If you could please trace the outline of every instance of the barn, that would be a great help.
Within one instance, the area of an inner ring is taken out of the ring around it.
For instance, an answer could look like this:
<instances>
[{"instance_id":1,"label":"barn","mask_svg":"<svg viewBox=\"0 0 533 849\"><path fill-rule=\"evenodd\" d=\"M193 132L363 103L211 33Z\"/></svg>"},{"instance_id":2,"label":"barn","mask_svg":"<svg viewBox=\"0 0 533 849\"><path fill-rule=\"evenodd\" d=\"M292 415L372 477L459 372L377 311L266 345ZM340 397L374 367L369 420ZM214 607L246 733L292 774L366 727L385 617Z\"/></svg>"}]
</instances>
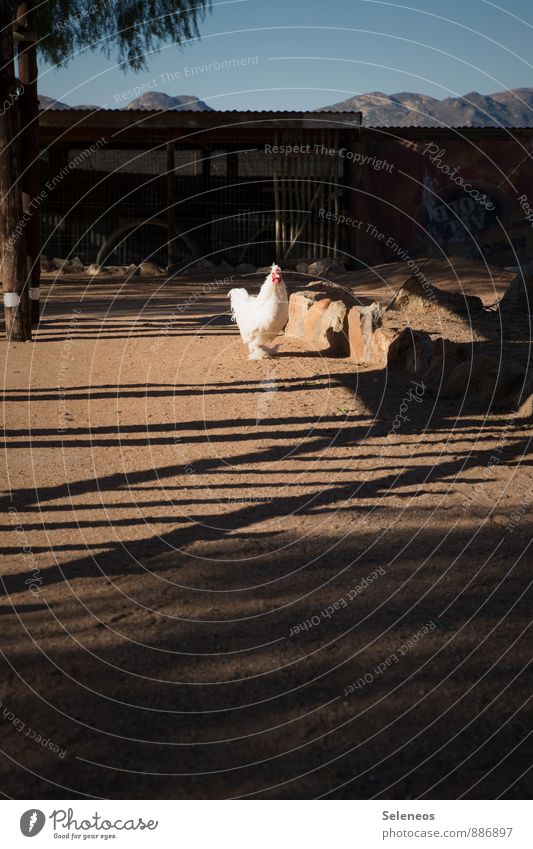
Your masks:
<instances>
[{"instance_id":1,"label":"barn","mask_svg":"<svg viewBox=\"0 0 533 849\"><path fill-rule=\"evenodd\" d=\"M179 271L201 257L219 263L264 265L274 256L288 264L300 258L336 257L352 268L442 251L503 265L529 255L533 246L528 190L532 177L533 128L497 128L363 127L360 112L224 112L71 109L40 112L42 190L39 200L43 225L43 254L50 257L80 256L82 262L123 265L150 260Z\"/></svg>"}]
</instances>

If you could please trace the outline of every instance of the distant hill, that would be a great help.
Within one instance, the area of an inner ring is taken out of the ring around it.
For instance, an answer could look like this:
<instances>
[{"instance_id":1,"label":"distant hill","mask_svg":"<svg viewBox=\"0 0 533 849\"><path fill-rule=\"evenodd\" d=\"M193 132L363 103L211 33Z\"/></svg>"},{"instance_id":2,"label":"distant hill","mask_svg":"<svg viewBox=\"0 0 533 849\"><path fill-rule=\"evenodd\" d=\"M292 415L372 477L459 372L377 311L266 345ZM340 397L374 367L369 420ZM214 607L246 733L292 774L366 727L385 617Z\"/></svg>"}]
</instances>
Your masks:
<instances>
[{"instance_id":1,"label":"distant hill","mask_svg":"<svg viewBox=\"0 0 533 849\"><path fill-rule=\"evenodd\" d=\"M122 109L139 110L167 110L190 111L214 111L212 108L195 96L191 95L183 95L171 96L161 92L147 92L125 105ZM55 110L78 109L95 110L102 107L91 105L83 105L69 106L63 102L44 95L39 95L40 110L48 109Z\"/></svg>"},{"instance_id":2,"label":"distant hill","mask_svg":"<svg viewBox=\"0 0 533 849\"><path fill-rule=\"evenodd\" d=\"M39 108L42 110L50 109L57 110L64 110L72 108L66 104L53 98L43 95L39 95Z\"/></svg>"},{"instance_id":3,"label":"distant hill","mask_svg":"<svg viewBox=\"0 0 533 849\"><path fill-rule=\"evenodd\" d=\"M195 96L189 95L183 95L171 96L161 92L147 92L127 104L126 109L157 110L196 111L214 111L212 108Z\"/></svg>"},{"instance_id":4,"label":"distant hill","mask_svg":"<svg viewBox=\"0 0 533 849\"><path fill-rule=\"evenodd\" d=\"M485 127L497 126L512 127L533 127L533 88L521 88L487 95L472 92L461 97L451 97L440 100L427 95L405 92L390 95L380 92L357 95L341 102L322 107L317 111L359 111L363 113L363 125L368 126L422 126ZM215 111L194 95L181 95L172 96L161 92L147 92L125 105L122 109L137 110ZM97 109L96 105L71 107L64 103L41 94L39 98L41 109Z\"/></svg>"},{"instance_id":5,"label":"distant hill","mask_svg":"<svg viewBox=\"0 0 533 849\"><path fill-rule=\"evenodd\" d=\"M323 107L317 111L360 111L363 115L363 125L368 126L413 126L492 127L496 126L513 127L533 126L533 88L522 88L486 95L472 92L456 98L452 97L441 100L425 95L408 92L404 92L388 95L379 91L355 96L341 102Z\"/></svg>"}]
</instances>

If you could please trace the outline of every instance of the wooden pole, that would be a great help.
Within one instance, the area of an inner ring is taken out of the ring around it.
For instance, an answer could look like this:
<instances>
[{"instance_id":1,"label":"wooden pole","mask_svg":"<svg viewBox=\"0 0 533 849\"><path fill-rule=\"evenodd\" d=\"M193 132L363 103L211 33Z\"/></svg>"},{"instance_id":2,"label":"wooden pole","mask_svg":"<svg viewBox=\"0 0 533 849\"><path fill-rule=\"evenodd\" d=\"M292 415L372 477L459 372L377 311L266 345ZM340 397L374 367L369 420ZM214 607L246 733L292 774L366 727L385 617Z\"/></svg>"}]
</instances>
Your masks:
<instances>
[{"instance_id":1,"label":"wooden pole","mask_svg":"<svg viewBox=\"0 0 533 849\"><path fill-rule=\"evenodd\" d=\"M20 85L14 74L14 56L11 9L9 0L0 0L0 212L0 229L3 251L2 268L3 293L6 336L9 341L25 341L31 339L31 324L24 224L21 192L19 178L21 168L18 133L20 128L17 101Z\"/></svg>"},{"instance_id":2,"label":"wooden pole","mask_svg":"<svg viewBox=\"0 0 533 849\"><path fill-rule=\"evenodd\" d=\"M166 151L167 149L167 229L168 233L167 250L167 262L170 269L176 264L175 214L176 193L175 188L176 184L175 171L175 142L167 142Z\"/></svg>"},{"instance_id":3,"label":"wooden pole","mask_svg":"<svg viewBox=\"0 0 533 849\"><path fill-rule=\"evenodd\" d=\"M39 129L39 109L37 85L38 73L36 44L34 38L36 27L35 0L27 0L17 9L18 35L22 37L18 42L18 75L24 89L20 98L21 134L21 161L23 174L21 182L23 210L29 217L25 230L28 268L30 276L29 289L32 324L38 323L40 315L40 276L41 224L40 207L34 203L40 192Z\"/></svg>"}]
</instances>

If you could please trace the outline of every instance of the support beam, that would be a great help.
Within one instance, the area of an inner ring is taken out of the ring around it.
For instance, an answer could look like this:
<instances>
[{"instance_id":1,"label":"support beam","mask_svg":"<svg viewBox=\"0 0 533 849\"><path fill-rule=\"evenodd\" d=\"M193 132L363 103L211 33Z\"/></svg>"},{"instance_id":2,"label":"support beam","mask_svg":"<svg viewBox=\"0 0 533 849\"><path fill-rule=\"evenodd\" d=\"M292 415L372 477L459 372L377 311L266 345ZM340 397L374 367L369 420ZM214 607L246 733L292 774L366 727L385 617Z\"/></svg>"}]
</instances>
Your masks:
<instances>
[{"instance_id":1,"label":"support beam","mask_svg":"<svg viewBox=\"0 0 533 849\"><path fill-rule=\"evenodd\" d=\"M22 193L23 211L30 216L26 228L26 237L27 261L30 272L29 292L31 307L31 318L32 324L38 323L40 315L40 265L41 243L41 220L40 207L33 203L40 193L39 128L39 111L37 86L38 74L36 44L29 37L36 29L35 0L27 0L18 7L17 20L20 34L28 33L28 40L18 40L18 71L23 90L20 100L21 127Z\"/></svg>"},{"instance_id":2,"label":"support beam","mask_svg":"<svg viewBox=\"0 0 533 849\"><path fill-rule=\"evenodd\" d=\"M14 56L11 5L9 0L0 0L0 55L2 59L0 66L0 121L0 232L2 239L2 279L6 335L9 341L25 341L31 339L31 324L25 238L21 191L19 178L21 170L19 139L18 100L20 85L14 74Z\"/></svg>"},{"instance_id":3,"label":"support beam","mask_svg":"<svg viewBox=\"0 0 533 849\"><path fill-rule=\"evenodd\" d=\"M167 228L168 232L167 251L167 263L169 268L173 268L177 261L175 223L176 184L175 175L175 142L167 142L167 207Z\"/></svg>"}]
</instances>

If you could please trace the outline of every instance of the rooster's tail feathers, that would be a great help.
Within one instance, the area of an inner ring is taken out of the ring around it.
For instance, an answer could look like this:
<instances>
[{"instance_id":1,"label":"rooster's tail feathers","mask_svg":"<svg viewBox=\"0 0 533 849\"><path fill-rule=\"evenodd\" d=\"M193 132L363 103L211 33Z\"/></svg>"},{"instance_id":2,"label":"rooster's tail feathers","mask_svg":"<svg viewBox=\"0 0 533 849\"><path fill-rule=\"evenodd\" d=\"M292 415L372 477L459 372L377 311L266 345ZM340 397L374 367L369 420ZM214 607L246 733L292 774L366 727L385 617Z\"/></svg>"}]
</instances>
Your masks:
<instances>
[{"instance_id":1,"label":"rooster's tail feathers","mask_svg":"<svg viewBox=\"0 0 533 849\"><path fill-rule=\"evenodd\" d=\"M228 296L230 299L231 309L233 314L231 319L236 322L237 316L237 311L241 308L249 303L250 297L247 291L242 288L235 288L228 291Z\"/></svg>"}]
</instances>

